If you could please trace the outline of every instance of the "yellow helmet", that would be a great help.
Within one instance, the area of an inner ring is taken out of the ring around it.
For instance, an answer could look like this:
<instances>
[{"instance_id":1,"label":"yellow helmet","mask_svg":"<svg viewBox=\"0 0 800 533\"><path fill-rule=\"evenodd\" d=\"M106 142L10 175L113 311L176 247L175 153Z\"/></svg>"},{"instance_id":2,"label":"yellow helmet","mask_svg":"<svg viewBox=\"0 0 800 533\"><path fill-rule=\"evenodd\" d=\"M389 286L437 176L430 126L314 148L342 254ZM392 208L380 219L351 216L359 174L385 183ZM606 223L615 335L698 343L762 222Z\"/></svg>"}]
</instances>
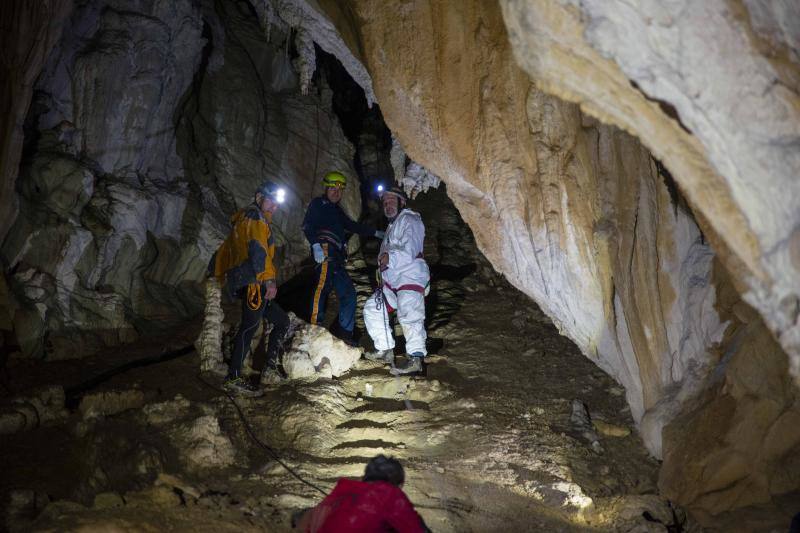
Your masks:
<instances>
[{"instance_id":1,"label":"yellow helmet","mask_svg":"<svg viewBox=\"0 0 800 533\"><path fill-rule=\"evenodd\" d=\"M347 177L342 173L337 171L333 171L326 174L322 181L325 187L345 188L347 181Z\"/></svg>"}]
</instances>

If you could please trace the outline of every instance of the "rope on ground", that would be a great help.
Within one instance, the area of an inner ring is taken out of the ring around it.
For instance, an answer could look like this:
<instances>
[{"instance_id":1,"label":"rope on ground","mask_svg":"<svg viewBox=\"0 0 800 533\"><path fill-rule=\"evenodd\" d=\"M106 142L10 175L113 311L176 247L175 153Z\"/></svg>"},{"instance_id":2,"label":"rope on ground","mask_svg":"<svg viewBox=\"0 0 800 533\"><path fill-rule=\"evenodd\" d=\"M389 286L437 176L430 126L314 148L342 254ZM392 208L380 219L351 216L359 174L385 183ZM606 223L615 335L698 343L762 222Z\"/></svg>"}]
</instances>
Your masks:
<instances>
[{"instance_id":1,"label":"rope on ground","mask_svg":"<svg viewBox=\"0 0 800 533\"><path fill-rule=\"evenodd\" d=\"M104 382L119 374L126 372L131 369L143 367L168 361L193 353L195 348L191 345L156 355L132 360L104 371L78 384L69 387L65 387L65 407L71 411L77 409L84 394Z\"/></svg>"},{"instance_id":2,"label":"rope on ground","mask_svg":"<svg viewBox=\"0 0 800 533\"><path fill-rule=\"evenodd\" d=\"M301 482L319 492L324 496L327 496L327 492L318 486L306 480L302 477L293 469L280 459L279 455L273 449L258 438L251 426L245 415L231 394L225 390L217 387L208 382L198 373L196 376L198 380L211 389L217 392L224 394L233 405L237 411L238 415L251 439L263 449L278 463L293 476Z\"/></svg>"}]
</instances>

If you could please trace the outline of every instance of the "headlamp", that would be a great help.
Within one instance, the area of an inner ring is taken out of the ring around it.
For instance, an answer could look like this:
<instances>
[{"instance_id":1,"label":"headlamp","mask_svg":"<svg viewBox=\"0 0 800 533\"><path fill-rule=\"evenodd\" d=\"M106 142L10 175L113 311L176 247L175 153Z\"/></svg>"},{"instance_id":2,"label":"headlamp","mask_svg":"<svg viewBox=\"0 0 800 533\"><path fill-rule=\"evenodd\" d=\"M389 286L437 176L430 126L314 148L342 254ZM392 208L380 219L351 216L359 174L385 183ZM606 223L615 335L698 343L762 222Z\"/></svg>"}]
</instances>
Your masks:
<instances>
[{"instance_id":1,"label":"headlamp","mask_svg":"<svg viewBox=\"0 0 800 533\"><path fill-rule=\"evenodd\" d=\"M281 188L279 188L275 193L275 201L280 204L284 203L285 199L286 193L285 189Z\"/></svg>"}]
</instances>

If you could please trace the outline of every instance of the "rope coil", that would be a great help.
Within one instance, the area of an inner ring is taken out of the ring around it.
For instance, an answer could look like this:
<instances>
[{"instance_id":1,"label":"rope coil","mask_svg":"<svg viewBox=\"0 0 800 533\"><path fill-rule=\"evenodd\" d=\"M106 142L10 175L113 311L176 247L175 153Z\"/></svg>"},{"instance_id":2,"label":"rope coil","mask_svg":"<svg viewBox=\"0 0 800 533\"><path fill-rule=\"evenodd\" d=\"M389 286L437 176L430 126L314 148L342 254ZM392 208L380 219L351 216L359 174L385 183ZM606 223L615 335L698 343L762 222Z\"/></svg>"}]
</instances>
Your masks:
<instances>
[{"instance_id":1,"label":"rope coil","mask_svg":"<svg viewBox=\"0 0 800 533\"><path fill-rule=\"evenodd\" d=\"M260 309L262 305L261 285L258 283L254 283L252 284L248 284L247 295L247 303L249 308L254 311Z\"/></svg>"}]
</instances>

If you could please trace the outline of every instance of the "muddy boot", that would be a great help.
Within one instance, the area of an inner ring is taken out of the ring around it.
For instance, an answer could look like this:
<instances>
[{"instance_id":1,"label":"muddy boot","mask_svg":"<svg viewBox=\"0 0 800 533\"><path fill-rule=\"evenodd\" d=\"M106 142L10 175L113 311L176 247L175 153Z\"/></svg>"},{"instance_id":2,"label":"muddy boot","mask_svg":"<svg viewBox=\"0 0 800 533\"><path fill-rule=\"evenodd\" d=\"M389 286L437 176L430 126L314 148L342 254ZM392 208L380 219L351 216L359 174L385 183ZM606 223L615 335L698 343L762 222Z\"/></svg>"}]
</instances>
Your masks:
<instances>
[{"instance_id":1,"label":"muddy boot","mask_svg":"<svg viewBox=\"0 0 800 533\"><path fill-rule=\"evenodd\" d=\"M372 361L381 362L385 364L392 364L394 359L393 349L388 349L386 350L377 350L370 352L364 354L365 359Z\"/></svg>"},{"instance_id":2,"label":"muddy boot","mask_svg":"<svg viewBox=\"0 0 800 533\"><path fill-rule=\"evenodd\" d=\"M420 353L411 353L405 365L392 368L390 371L391 374L396 376L400 375L417 374L422 374L424 371L424 355Z\"/></svg>"},{"instance_id":3,"label":"muddy boot","mask_svg":"<svg viewBox=\"0 0 800 533\"><path fill-rule=\"evenodd\" d=\"M223 388L230 393L236 396L251 397L261 397L265 392L257 385L247 380L241 376L228 376L223 384Z\"/></svg>"}]
</instances>

